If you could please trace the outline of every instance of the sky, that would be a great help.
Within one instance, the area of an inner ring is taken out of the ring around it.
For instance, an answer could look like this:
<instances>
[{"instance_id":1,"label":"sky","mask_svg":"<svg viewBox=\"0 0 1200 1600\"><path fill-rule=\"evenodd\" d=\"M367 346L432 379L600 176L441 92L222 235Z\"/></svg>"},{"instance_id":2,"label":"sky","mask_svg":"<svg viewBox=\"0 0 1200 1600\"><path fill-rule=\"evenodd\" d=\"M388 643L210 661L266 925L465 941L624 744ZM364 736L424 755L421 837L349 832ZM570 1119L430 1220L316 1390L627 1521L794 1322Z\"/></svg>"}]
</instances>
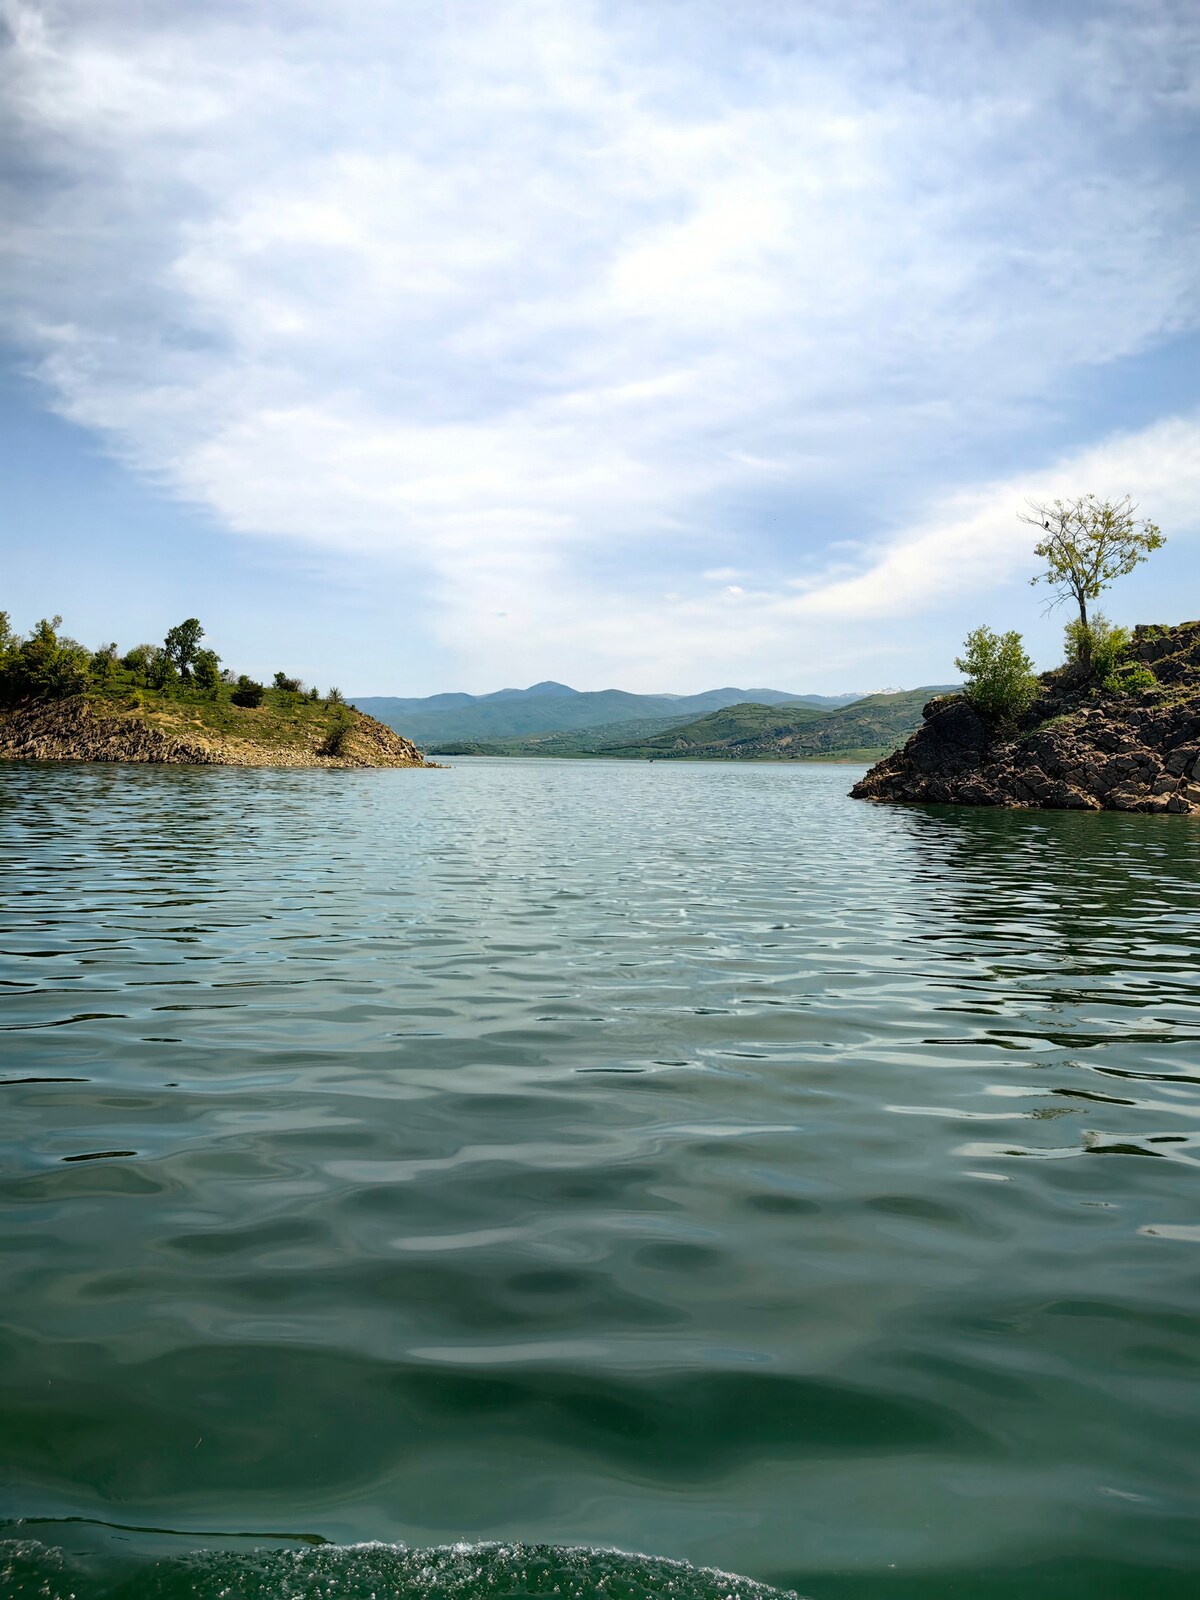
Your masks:
<instances>
[{"instance_id":1,"label":"sky","mask_svg":"<svg viewBox=\"0 0 1200 1600\"><path fill-rule=\"evenodd\" d=\"M1063 614L1044 615L1031 530L1017 519L1027 497L1132 494L1169 543L1103 602L1114 621L1200 617L1200 9L1193 0L905 0L338 0L0 0L0 602L21 629L55 611L84 642L152 640L194 613L229 666L261 674L280 668L359 695L489 690L553 677L580 687L685 692L726 684L833 693L950 681L965 632L980 623L1022 630L1040 666L1059 660Z\"/></svg>"}]
</instances>

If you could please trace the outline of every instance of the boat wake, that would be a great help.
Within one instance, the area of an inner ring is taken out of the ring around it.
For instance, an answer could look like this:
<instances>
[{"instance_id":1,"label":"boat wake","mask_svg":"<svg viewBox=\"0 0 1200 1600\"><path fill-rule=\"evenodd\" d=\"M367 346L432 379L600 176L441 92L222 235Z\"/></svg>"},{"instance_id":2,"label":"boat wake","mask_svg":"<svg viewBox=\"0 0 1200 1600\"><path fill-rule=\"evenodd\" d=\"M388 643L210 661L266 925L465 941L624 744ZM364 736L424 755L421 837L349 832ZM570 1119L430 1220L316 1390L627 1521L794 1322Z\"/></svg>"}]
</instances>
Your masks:
<instances>
[{"instance_id":1,"label":"boat wake","mask_svg":"<svg viewBox=\"0 0 1200 1600\"><path fill-rule=\"evenodd\" d=\"M0 1592L6 1600L233 1600L544 1600L734 1600L795 1600L795 1596L734 1575L669 1560L598 1549L515 1544L465 1544L423 1549L380 1543L296 1549L258 1549L248 1552L198 1551L107 1571L88 1570L59 1550L34 1540L0 1543Z\"/></svg>"}]
</instances>

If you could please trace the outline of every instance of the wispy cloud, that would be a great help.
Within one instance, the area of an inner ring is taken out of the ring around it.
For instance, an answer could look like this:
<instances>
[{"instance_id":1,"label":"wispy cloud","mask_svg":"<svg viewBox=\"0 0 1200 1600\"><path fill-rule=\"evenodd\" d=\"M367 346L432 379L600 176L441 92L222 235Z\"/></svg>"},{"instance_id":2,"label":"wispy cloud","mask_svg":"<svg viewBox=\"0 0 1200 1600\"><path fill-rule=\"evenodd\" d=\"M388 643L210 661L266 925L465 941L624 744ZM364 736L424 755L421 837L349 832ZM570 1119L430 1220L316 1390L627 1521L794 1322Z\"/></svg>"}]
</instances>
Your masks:
<instances>
[{"instance_id":1,"label":"wispy cloud","mask_svg":"<svg viewBox=\"0 0 1200 1600\"><path fill-rule=\"evenodd\" d=\"M829 649L874 649L853 620L916 613L1014 572L1025 554L1005 500L1057 479L1030 431L1071 372L1144 351L1197 325L1196 192L1177 155L1200 115L1200 17L1187 4L1113 4L1055 21L953 5L651 6L536 0L396 8L354 0L334 10L286 0L253 14L238 6L7 0L5 325L36 365L54 405L139 471L240 531L406 562L420 577L442 635L507 679L560 646L582 671L675 671L684 658L752 662L795 619L839 621ZM1154 482L1156 512L1195 481L1195 421L1182 420L1089 453L1061 469L1073 486ZM990 453L998 440L1028 457L1020 483L996 482Z\"/></svg>"}]
</instances>

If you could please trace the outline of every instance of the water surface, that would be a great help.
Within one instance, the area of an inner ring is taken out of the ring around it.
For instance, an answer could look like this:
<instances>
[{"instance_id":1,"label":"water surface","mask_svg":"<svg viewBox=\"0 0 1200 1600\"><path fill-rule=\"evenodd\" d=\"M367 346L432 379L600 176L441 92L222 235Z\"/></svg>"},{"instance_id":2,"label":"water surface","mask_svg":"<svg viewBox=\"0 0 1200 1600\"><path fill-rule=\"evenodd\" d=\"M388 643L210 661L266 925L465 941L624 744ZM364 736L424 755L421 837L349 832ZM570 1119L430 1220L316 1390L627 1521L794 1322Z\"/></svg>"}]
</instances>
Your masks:
<instances>
[{"instance_id":1,"label":"water surface","mask_svg":"<svg viewBox=\"0 0 1200 1600\"><path fill-rule=\"evenodd\" d=\"M0 1582L11 1594L157 1594L746 1595L707 1567L820 1597L1193 1597L1200 1578L1197 1490L1200 1386L1200 827L1188 819L870 807L844 798L856 770L832 767L467 761L448 771L264 771L0 765L0 1507L12 1545ZM613 1547L691 1565L671 1568L543 1547ZM405 1550L335 1551L320 1541L403 1543Z\"/></svg>"}]
</instances>

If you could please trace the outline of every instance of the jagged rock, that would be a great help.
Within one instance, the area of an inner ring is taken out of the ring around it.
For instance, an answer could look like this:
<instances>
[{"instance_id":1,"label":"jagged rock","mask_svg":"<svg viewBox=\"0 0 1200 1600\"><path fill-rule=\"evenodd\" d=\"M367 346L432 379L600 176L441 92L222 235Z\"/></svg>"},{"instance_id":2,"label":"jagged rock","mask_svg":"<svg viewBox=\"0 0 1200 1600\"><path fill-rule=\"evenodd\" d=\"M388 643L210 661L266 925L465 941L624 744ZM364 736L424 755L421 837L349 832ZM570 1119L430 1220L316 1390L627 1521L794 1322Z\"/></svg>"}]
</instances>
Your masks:
<instances>
[{"instance_id":1,"label":"jagged rock","mask_svg":"<svg viewBox=\"0 0 1200 1600\"><path fill-rule=\"evenodd\" d=\"M1152 669L1158 686L1115 696L1059 673L1043 675L1041 697L1019 729L998 736L962 696L936 698L925 707L923 724L903 748L873 767L851 792L855 798L1055 809L1103 809L1179 815L1200 814L1200 621L1172 627L1136 628L1132 655Z\"/></svg>"}]
</instances>

